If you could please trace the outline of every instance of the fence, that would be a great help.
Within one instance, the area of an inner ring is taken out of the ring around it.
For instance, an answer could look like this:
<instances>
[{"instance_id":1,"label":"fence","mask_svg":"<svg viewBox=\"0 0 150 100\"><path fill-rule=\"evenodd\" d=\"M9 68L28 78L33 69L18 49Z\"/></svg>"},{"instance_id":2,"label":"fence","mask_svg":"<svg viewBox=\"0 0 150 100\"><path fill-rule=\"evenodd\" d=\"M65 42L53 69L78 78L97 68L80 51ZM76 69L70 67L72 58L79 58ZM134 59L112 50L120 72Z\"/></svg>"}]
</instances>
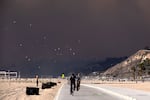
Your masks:
<instances>
[{"instance_id":1,"label":"fence","mask_svg":"<svg viewBox=\"0 0 150 100\"><path fill-rule=\"evenodd\" d=\"M17 72L5 71L0 71L0 78L17 78L18 76Z\"/></svg>"}]
</instances>

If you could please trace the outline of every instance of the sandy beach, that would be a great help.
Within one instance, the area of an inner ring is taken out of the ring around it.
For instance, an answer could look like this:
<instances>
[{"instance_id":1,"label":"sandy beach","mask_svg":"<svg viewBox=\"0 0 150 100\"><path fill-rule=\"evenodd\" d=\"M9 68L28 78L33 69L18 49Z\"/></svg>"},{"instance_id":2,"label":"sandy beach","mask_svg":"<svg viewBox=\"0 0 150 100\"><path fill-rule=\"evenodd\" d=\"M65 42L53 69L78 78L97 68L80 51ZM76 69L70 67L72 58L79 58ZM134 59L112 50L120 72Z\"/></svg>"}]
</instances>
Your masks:
<instances>
[{"instance_id":1,"label":"sandy beach","mask_svg":"<svg viewBox=\"0 0 150 100\"><path fill-rule=\"evenodd\" d=\"M0 80L0 100L54 100L55 97L59 89L63 83L63 81L60 82L62 83L58 83L58 81L61 81L57 79L52 80L50 81L56 82L57 82L57 85L58 86L55 86L49 89L41 89L42 82L45 82L50 80L40 80L39 87L39 95L26 95L26 87L36 87L36 84L34 79L25 79L21 80Z\"/></svg>"}]
</instances>

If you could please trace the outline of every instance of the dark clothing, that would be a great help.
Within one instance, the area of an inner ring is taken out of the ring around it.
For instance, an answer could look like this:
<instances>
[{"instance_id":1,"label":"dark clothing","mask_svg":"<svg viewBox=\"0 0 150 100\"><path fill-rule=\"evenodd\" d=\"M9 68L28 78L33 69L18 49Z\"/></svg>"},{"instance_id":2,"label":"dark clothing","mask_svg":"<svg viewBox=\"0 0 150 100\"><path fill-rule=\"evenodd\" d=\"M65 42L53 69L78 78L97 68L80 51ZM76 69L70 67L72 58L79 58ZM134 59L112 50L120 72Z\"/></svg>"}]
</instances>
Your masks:
<instances>
[{"instance_id":1,"label":"dark clothing","mask_svg":"<svg viewBox=\"0 0 150 100\"><path fill-rule=\"evenodd\" d=\"M78 75L77 80L77 92L80 88L80 83L81 79Z\"/></svg>"},{"instance_id":2,"label":"dark clothing","mask_svg":"<svg viewBox=\"0 0 150 100\"><path fill-rule=\"evenodd\" d=\"M73 83L75 83L76 77L77 76L73 75L70 77L70 82Z\"/></svg>"},{"instance_id":3,"label":"dark clothing","mask_svg":"<svg viewBox=\"0 0 150 100\"><path fill-rule=\"evenodd\" d=\"M36 82L37 88L38 86L38 78Z\"/></svg>"},{"instance_id":4,"label":"dark clothing","mask_svg":"<svg viewBox=\"0 0 150 100\"><path fill-rule=\"evenodd\" d=\"M78 75L76 79L77 79L77 82L80 82L81 79Z\"/></svg>"},{"instance_id":5,"label":"dark clothing","mask_svg":"<svg viewBox=\"0 0 150 100\"><path fill-rule=\"evenodd\" d=\"M76 76L74 75L73 74L70 78L70 91L72 94L74 89L75 91L76 86L75 82L76 80Z\"/></svg>"},{"instance_id":6,"label":"dark clothing","mask_svg":"<svg viewBox=\"0 0 150 100\"><path fill-rule=\"evenodd\" d=\"M36 85L38 88L38 82L39 84L38 79L38 75L36 75Z\"/></svg>"}]
</instances>

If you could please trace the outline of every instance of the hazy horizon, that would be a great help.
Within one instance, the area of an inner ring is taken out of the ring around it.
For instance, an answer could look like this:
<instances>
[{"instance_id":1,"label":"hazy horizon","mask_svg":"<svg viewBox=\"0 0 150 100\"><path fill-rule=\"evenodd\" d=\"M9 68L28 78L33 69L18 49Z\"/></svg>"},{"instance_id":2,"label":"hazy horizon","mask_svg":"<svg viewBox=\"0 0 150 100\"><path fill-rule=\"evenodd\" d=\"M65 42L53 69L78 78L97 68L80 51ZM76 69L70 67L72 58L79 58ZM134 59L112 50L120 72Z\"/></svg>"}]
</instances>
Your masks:
<instances>
[{"instance_id":1,"label":"hazy horizon","mask_svg":"<svg viewBox=\"0 0 150 100\"><path fill-rule=\"evenodd\" d=\"M149 41L150 33L150 1L144 0L124 0L126 1L118 0L62 0L10 0L1 0L0 3L0 16L1 14L0 23L0 66L7 67L14 65L19 66L29 66L31 63L38 68L46 64L48 66L52 69L56 66L60 64L63 66L68 66L71 62L74 67L78 61L87 61L91 59L100 59L102 60L108 57L119 57L130 56L138 50L150 45L150 39ZM40 63L40 61L45 61L44 63ZM83 62L81 65L85 63ZM46 68L42 71L46 70Z\"/></svg>"}]
</instances>

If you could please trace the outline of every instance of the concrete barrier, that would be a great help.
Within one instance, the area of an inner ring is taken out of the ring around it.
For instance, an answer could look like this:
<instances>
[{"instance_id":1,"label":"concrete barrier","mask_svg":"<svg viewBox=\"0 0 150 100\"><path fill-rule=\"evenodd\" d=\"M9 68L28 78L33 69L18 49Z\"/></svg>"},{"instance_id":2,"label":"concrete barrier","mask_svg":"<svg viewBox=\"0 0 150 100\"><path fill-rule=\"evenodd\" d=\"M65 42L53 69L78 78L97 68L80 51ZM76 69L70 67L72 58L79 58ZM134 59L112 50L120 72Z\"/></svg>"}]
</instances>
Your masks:
<instances>
[{"instance_id":1,"label":"concrete barrier","mask_svg":"<svg viewBox=\"0 0 150 100\"><path fill-rule=\"evenodd\" d=\"M26 94L29 95L39 95L39 88L33 87L26 87Z\"/></svg>"}]
</instances>

